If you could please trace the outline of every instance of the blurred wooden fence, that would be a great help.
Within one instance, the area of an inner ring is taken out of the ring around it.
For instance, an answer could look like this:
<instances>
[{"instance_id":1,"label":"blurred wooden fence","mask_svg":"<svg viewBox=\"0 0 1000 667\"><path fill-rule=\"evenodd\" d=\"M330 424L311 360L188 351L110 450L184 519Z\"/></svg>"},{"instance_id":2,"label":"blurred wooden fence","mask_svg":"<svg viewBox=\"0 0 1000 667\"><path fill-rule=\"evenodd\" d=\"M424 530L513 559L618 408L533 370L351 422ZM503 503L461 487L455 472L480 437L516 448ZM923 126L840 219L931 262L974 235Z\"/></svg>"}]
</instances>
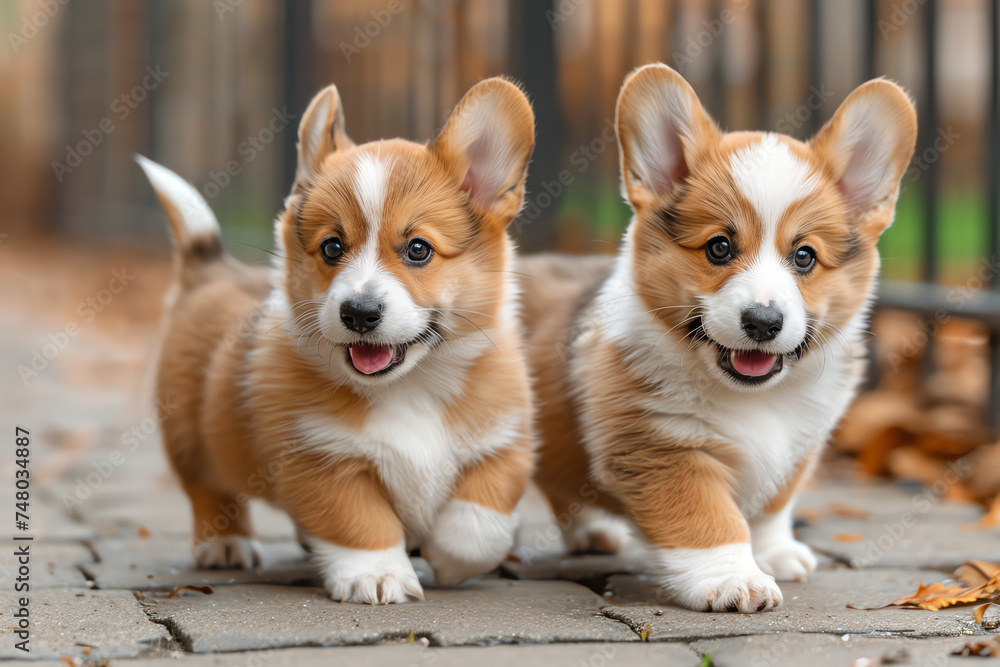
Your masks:
<instances>
[{"instance_id":1,"label":"blurred wooden fence","mask_svg":"<svg viewBox=\"0 0 1000 667\"><path fill-rule=\"evenodd\" d=\"M18 0L0 6L0 29L17 36L51 6L56 10L25 42L0 54L0 84L7 93L0 102L0 139L11 148L0 152L0 208L6 221L110 240L165 240L161 215L130 156L138 151L169 166L196 184L224 220L227 237L261 243L291 179L297 119L313 91L336 81L345 103L348 127L356 141L399 135L422 141L431 138L463 91L484 76L507 73L524 82L538 113L538 146L533 163L522 245L530 249L601 250L594 240L615 240L629 217L617 194L617 156L611 133L615 99L623 76L636 65L661 60L683 72L724 127L774 129L805 138L823 122L856 84L876 74L891 76L913 91L924 110L934 108L937 123L960 136L920 177L918 191L937 181L978 192L973 214L982 211L989 83L989 2L983 0L504 0L72 0ZM920 238L905 237L887 256L887 265L920 271ZM926 78L927 35L937 36L936 77ZM933 141L936 127L927 127L922 141ZM573 180L567 188L558 186L563 171ZM920 226L919 209L906 224Z\"/></svg>"}]
</instances>

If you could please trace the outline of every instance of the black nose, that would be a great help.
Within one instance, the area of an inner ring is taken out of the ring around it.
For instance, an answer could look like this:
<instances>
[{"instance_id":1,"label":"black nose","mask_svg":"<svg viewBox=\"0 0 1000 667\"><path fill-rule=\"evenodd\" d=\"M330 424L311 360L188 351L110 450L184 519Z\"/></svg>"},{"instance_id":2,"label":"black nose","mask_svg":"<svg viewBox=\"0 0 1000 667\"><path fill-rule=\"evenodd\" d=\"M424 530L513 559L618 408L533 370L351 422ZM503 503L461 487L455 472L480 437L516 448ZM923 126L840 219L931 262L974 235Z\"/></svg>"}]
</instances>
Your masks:
<instances>
[{"instance_id":1,"label":"black nose","mask_svg":"<svg viewBox=\"0 0 1000 667\"><path fill-rule=\"evenodd\" d=\"M342 303L340 311L341 320L348 329L363 334L376 328L381 320L382 304L372 300L348 300Z\"/></svg>"},{"instance_id":2,"label":"black nose","mask_svg":"<svg viewBox=\"0 0 1000 667\"><path fill-rule=\"evenodd\" d=\"M760 342L773 340L782 329L783 321L783 314L775 306L773 301L766 306L756 304L744 310L741 317L742 328L751 339Z\"/></svg>"}]
</instances>

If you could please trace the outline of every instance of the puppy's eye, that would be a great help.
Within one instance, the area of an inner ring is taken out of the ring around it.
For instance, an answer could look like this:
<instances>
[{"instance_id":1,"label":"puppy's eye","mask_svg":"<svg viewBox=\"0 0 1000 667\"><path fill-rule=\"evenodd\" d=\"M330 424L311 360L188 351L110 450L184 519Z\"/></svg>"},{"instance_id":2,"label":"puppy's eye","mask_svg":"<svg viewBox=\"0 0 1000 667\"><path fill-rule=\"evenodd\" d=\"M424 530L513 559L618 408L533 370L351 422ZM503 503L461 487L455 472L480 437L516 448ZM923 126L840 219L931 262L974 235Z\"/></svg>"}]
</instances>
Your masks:
<instances>
[{"instance_id":1,"label":"puppy's eye","mask_svg":"<svg viewBox=\"0 0 1000 667\"><path fill-rule=\"evenodd\" d=\"M410 240L406 248L405 255L408 261L415 264L424 264L429 260L433 252L432 248L426 240L418 237Z\"/></svg>"},{"instance_id":2,"label":"puppy's eye","mask_svg":"<svg viewBox=\"0 0 1000 667\"><path fill-rule=\"evenodd\" d=\"M342 255L344 251L343 245L339 238L333 237L326 237L321 243L320 249L324 259L329 264L334 264Z\"/></svg>"},{"instance_id":3,"label":"puppy's eye","mask_svg":"<svg viewBox=\"0 0 1000 667\"><path fill-rule=\"evenodd\" d=\"M709 240L705 247L706 255L708 259L711 263L720 265L726 263L732 259L732 245L729 239L724 236L718 236Z\"/></svg>"},{"instance_id":4,"label":"puppy's eye","mask_svg":"<svg viewBox=\"0 0 1000 667\"><path fill-rule=\"evenodd\" d=\"M802 246L795 251L793 258L793 262L797 270L803 273L807 273L814 267L816 260L815 250L807 246Z\"/></svg>"}]
</instances>

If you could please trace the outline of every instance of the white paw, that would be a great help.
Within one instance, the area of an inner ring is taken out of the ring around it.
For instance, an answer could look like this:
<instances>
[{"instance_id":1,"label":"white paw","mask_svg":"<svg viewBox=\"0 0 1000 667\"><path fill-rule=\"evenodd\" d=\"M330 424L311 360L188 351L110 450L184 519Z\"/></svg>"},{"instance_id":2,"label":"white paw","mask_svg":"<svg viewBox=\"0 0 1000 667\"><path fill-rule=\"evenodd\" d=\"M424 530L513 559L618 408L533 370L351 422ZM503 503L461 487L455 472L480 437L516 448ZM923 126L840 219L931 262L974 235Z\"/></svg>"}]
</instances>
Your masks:
<instances>
[{"instance_id":1,"label":"white paw","mask_svg":"<svg viewBox=\"0 0 1000 667\"><path fill-rule=\"evenodd\" d=\"M590 511L585 513L572 524L569 529L564 532L564 540L567 551L571 553L599 553L612 554L622 552L632 538L631 532L628 525L622 519L603 512L597 508L589 508Z\"/></svg>"},{"instance_id":2,"label":"white paw","mask_svg":"<svg viewBox=\"0 0 1000 667\"><path fill-rule=\"evenodd\" d=\"M755 559L761 569L766 573L772 575L777 581L805 581L817 566L817 560L811 549L806 545L793 539L789 539L784 542L776 544L754 554Z\"/></svg>"},{"instance_id":3,"label":"white paw","mask_svg":"<svg viewBox=\"0 0 1000 667\"><path fill-rule=\"evenodd\" d=\"M261 562L261 551L260 544L255 540L237 535L226 535L193 545L193 551L197 567L205 569L252 569L259 566Z\"/></svg>"},{"instance_id":4,"label":"white paw","mask_svg":"<svg viewBox=\"0 0 1000 667\"><path fill-rule=\"evenodd\" d=\"M423 591L412 565L402 544L386 550L373 551L346 548L312 539L311 543L313 556L319 566L325 589L335 601L369 604L386 604L406 602L408 598L423 600Z\"/></svg>"},{"instance_id":5,"label":"white paw","mask_svg":"<svg viewBox=\"0 0 1000 667\"><path fill-rule=\"evenodd\" d=\"M749 613L771 610L782 603L782 594L773 577L761 571L754 561L749 544L733 544L709 549L686 549L658 550L654 556L661 568L662 584L675 602L687 608L699 611L737 611L741 613Z\"/></svg>"},{"instance_id":6,"label":"white paw","mask_svg":"<svg viewBox=\"0 0 1000 667\"><path fill-rule=\"evenodd\" d=\"M421 547L421 553L434 570L435 582L441 586L457 585L468 578L489 572L499 565L508 554L513 545L516 520L513 516L505 515L471 502L452 499L439 515L430 535Z\"/></svg>"}]
</instances>

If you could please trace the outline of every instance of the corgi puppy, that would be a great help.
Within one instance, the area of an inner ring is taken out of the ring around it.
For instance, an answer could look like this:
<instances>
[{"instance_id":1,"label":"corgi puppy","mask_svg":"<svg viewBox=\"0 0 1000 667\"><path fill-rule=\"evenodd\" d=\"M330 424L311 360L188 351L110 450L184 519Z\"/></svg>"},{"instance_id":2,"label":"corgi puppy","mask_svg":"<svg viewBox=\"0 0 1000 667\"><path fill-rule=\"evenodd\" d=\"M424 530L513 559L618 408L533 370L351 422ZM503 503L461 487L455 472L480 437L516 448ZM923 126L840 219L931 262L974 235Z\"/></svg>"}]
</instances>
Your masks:
<instances>
[{"instance_id":1,"label":"corgi puppy","mask_svg":"<svg viewBox=\"0 0 1000 667\"><path fill-rule=\"evenodd\" d=\"M496 77L475 85L457 105L438 137L429 146L396 139L355 145L348 136L339 93L332 85L314 97L299 125L296 182L276 225L278 263L270 271L244 265L223 253L217 221L199 193L170 170L138 157L168 216L177 250L177 277L170 303L158 379L158 395L181 405L163 423L166 452L193 506L193 549L199 567L250 567L260 562L247 504L257 495L288 512L319 568L324 586L334 600L373 604L400 603L424 595L407 553L418 548L431 565L438 585L452 585L495 568L511 549L515 525L513 511L533 471L533 406L516 311L516 280L510 276L515 251L505 229L522 207L527 166L534 144L534 117L528 100L516 85Z\"/></svg>"},{"instance_id":2,"label":"corgi puppy","mask_svg":"<svg viewBox=\"0 0 1000 667\"><path fill-rule=\"evenodd\" d=\"M623 192L635 213L615 259L540 257L523 260L523 312L539 410L540 449L537 482L549 497L571 549L616 550L623 539L606 518L625 516L650 546L650 567L674 602L695 610L752 612L771 609L783 601L775 580L805 580L817 564L809 548L792 537L793 497L854 394L863 373L864 332L879 266L877 240L892 221L901 178L914 150L917 125L913 104L901 87L885 80L873 80L857 88L808 144L775 133L719 131L690 87L673 69L657 63L634 71L625 81L617 103L616 119Z\"/></svg>"}]
</instances>

